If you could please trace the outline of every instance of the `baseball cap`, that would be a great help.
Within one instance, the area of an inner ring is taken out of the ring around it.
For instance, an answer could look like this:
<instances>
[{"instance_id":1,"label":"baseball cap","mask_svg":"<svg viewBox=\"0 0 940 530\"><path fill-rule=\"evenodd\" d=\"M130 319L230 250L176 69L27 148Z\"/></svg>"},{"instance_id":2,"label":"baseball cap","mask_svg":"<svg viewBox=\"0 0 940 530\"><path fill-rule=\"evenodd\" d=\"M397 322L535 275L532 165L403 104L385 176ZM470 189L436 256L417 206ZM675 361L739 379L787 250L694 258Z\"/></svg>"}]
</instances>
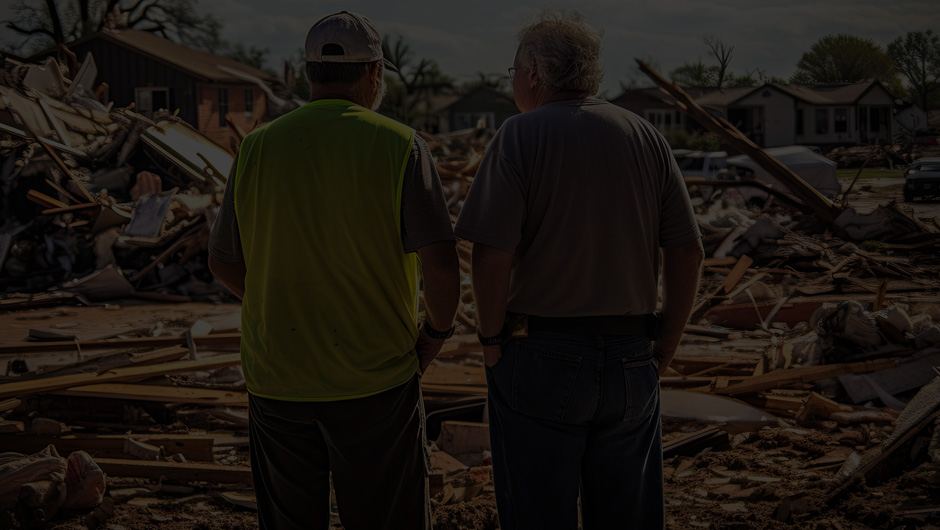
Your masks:
<instances>
[{"instance_id":1,"label":"baseball cap","mask_svg":"<svg viewBox=\"0 0 940 530\"><path fill-rule=\"evenodd\" d=\"M398 72L397 68L383 56L381 37L376 27L365 17L345 10L322 18L315 23L308 32L305 43L305 61L310 62L364 63L382 60L387 70ZM328 51L342 50L342 54L331 53L323 54L325 46Z\"/></svg>"}]
</instances>

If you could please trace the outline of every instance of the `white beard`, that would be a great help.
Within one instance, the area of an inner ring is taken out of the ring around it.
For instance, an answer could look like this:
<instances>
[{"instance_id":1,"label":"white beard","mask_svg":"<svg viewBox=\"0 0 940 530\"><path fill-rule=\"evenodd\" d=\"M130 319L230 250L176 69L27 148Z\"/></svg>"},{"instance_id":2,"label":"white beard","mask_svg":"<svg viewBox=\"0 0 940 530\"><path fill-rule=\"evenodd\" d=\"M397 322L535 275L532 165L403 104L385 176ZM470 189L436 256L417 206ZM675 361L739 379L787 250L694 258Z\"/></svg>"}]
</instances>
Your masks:
<instances>
[{"instance_id":1,"label":"white beard","mask_svg":"<svg viewBox=\"0 0 940 530\"><path fill-rule=\"evenodd\" d=\"M381 83L372 105L371 106L371 111L377 111L381 105L387 93L387 84L384 76L382 74Z\"/></svg>"}]
</instances>

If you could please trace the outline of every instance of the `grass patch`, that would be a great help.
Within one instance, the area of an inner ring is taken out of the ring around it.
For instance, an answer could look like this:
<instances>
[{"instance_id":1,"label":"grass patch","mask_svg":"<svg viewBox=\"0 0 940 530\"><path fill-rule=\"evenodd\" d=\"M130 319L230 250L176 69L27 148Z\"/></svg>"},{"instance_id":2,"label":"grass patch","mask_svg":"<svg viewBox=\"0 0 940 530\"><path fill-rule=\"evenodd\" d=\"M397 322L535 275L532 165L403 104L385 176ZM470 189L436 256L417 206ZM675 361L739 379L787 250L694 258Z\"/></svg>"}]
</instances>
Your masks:
<instances>
[{"instance_id":1,"label":"grass patch","mask_svg":"<svg viewBox=\"0 0 940 530\"><path fill-rule=\"evenodd\" d=\"M875 178L903 178L904 174L904 170L900 169L866 168L862 172L860 179ZM858 169L837 169L837 177L840 179L854 179L856 174L858 173Z\"/></svg>"}]
</instances>

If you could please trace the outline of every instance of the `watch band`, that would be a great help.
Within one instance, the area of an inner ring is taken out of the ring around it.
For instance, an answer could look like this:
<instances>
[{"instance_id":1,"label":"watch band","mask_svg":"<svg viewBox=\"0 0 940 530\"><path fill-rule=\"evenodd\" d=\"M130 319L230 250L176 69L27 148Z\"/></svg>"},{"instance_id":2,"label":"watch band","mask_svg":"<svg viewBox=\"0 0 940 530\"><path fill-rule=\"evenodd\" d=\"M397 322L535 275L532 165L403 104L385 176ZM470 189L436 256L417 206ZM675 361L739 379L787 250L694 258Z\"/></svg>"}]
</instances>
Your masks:
<instances>
[{"instance_id":1,"label":"watch band","mask_svg":"<svg viewBox=\"0 0 940 530\"><path fill-rule=\"evenodd\" d=\"M476 332L478 339L483 346L492 346L501 345L503 340L502 333L491 337L483 337L478 328Z\"/></svg>"},{"instance_id":2,"label":"watch band","mask_svg":"<svg viewBox=\"0 0 940 530\"><path fill-rule=\"evenodd\" d=\"M440 331L436 330L429 325L427 321L422 323L422 328L425 333L430 337L437 340L445 340L453 336L456 327L455 325L445 331Z\"/></svg>"}]
</instances>

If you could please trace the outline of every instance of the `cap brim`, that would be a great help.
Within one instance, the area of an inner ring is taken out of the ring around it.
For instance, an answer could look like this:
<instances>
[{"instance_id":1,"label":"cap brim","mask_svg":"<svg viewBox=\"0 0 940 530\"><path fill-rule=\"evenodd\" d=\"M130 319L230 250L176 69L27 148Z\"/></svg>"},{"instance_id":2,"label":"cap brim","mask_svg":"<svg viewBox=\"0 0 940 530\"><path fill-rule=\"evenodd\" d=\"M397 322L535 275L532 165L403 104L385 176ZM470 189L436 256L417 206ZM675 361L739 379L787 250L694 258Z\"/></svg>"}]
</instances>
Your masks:
<instances>
[{"instance_id":1,"label":"cap brim","mask_svg":"<svg viewBox=\"0 0 940 530\"><path fill-rule=\"evenodd\" d=\"M388 71L394 72L395 73L399 73L399 71L397 67L391 62L386 58L384 59L383 60L384 68Z\"/></svg>"}]
</instances>

